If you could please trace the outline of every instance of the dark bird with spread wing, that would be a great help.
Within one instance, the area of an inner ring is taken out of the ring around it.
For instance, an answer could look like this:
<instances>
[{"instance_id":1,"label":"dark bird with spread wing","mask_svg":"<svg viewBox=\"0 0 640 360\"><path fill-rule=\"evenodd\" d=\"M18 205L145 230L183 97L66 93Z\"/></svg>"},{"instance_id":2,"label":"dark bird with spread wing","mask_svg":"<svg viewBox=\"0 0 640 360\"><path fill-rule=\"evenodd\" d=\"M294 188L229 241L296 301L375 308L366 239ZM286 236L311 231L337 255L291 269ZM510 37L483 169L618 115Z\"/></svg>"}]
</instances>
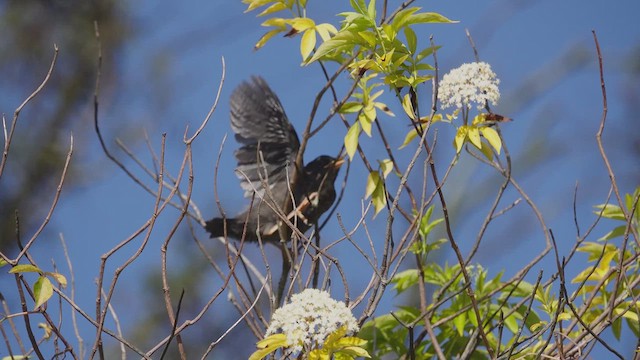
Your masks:
<instances>
[{"instance_id":1,"label":"dark bird with spread wing","mask_svg":"<svg viewBox=\"0 0 640 360\"><path fill-rule=\"evenodd\" d=\"M282 236L281 226L291 224L303 233L318 221L319 217L331 207L336 197L334 183L343 160L324 155L318 157L299 170L295 166L300 144L295 130L289 121L278 98L261 77L253 77L251 82L244 82L235 89L231 97L231 126L237 140L242 146L234 153L237 160L236 174L239 178L245 197L252 199L250 207L234 218L214 218L206 222L206 229L212 237L226 236L249 241L280 241Z\"/></svg>"}]
</instances>

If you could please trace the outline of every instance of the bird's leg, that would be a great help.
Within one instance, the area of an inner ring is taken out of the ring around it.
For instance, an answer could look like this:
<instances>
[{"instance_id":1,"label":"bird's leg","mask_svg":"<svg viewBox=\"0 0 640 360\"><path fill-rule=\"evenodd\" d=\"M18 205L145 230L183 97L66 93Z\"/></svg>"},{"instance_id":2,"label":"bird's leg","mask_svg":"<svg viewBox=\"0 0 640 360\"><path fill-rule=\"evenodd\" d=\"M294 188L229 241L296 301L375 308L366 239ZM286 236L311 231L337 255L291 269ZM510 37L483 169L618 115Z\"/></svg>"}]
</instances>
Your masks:
<instances>
[{"instance_id":1,"label":"bird's leg","mask_svg":"<svg viewBox=\"0 0 640 360\"><path fill-rule=\"evenodd\" d=\"M309 220L304 216L303 211L314 201L318 198L318 193L314 192L308 196L293 210L286 216L286 219L293 222L294 218L296 217L305 224L310 226ZM265 229L264 232L265 235L269 235L273 234L283 225L282 221L278 221L278 223L269 228Z\"/></svg>"}]
</instances>

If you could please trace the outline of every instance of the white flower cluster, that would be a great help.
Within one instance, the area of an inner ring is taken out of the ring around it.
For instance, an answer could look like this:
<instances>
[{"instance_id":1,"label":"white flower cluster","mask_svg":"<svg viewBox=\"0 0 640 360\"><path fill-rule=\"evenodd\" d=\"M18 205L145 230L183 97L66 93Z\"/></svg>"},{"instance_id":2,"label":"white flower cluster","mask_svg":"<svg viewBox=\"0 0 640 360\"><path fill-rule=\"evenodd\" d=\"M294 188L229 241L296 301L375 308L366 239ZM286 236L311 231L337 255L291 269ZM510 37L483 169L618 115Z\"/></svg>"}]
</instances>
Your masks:
<instances>
[{"instance_id":1,"label":"white flower cluster","mask_svg":"<svg viewBox=\"0 0 640 360\"><path fill-rule=\"evenodd\" d=\"M290 302L275 311L270 324L266 332L266 336L272 335L276 333L284 333L293 353L298 352L304 349L316 349L321 347L327 336L341 327L346 326L348 335L356 333L359 329L355 318L343 302L333 300L328 292L315 289L306 289L300 293L293 295Z\"/></svg>"},{"instance_id":2,"label":"white flower cluster","mask_svg":"<svg viewBox=\"0 0 640 360\"><path fill-rule=\"evenodd\" d=\"M439 96L443 108L455 107L459 109L465 108L470 109L474 102L479 110L483 109L488 102L495 106L499 100L500 94L498 86L500 82L496 75L491 69L490 65L484 62L475 62L471 63L466 63L444 75L439 84Z\"/></svg>"}]
</instances>

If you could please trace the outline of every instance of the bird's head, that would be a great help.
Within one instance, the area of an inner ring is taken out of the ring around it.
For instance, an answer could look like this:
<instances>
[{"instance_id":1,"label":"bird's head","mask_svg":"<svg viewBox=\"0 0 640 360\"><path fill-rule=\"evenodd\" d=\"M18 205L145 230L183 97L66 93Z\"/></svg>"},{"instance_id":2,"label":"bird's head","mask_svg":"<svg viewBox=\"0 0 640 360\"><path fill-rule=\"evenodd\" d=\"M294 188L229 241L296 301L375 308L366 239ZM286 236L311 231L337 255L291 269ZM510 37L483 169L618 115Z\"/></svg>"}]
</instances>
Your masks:
<instances>
[{"instance_id":1,"label":"bird's head","mask_svg":"<svg viewBox=\"0 0 640 360\"><path fill-rule=\"evenodd\" d=\"M306 181L316 183L320 182L333 185L341 166L345 161L343 157L337 158L326 155L322 155L313 160L304 167L304 178Z\"/></svg>"}]
</instances>

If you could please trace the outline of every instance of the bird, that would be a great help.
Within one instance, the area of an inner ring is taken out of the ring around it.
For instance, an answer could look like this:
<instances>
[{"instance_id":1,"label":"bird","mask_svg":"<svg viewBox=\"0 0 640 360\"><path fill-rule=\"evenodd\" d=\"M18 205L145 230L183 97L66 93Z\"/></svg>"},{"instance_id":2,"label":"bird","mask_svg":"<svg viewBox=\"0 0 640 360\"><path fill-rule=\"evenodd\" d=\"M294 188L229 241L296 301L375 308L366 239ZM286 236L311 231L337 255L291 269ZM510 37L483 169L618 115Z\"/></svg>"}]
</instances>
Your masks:
<instances>
[{"instance_id":1,"label":"bird","mask_svg":"<svg viewBox=\"0 0 640 360\"><path fill-rule=\"evenodd\" d=\"M336 198L335 181L344 158L321 155L300 169L296 168L296 159L301 146L297 133L288 118L280 101L264 79L258 76L253 76L250 81L242 82L233 92L230 99L230 123L237 142L241 145L235 152L237 163L235 171L246 198L250 198L251 202L247 209L232 218L216 217L206 222L205 228L211 237L231 237L239 240L271 242L289 241L283 235L291 236L294 232L289 228L283 233L283 225L292 224L303 234L317 222L322 214L331 208Z\"/></svg>"}]
</instances>

